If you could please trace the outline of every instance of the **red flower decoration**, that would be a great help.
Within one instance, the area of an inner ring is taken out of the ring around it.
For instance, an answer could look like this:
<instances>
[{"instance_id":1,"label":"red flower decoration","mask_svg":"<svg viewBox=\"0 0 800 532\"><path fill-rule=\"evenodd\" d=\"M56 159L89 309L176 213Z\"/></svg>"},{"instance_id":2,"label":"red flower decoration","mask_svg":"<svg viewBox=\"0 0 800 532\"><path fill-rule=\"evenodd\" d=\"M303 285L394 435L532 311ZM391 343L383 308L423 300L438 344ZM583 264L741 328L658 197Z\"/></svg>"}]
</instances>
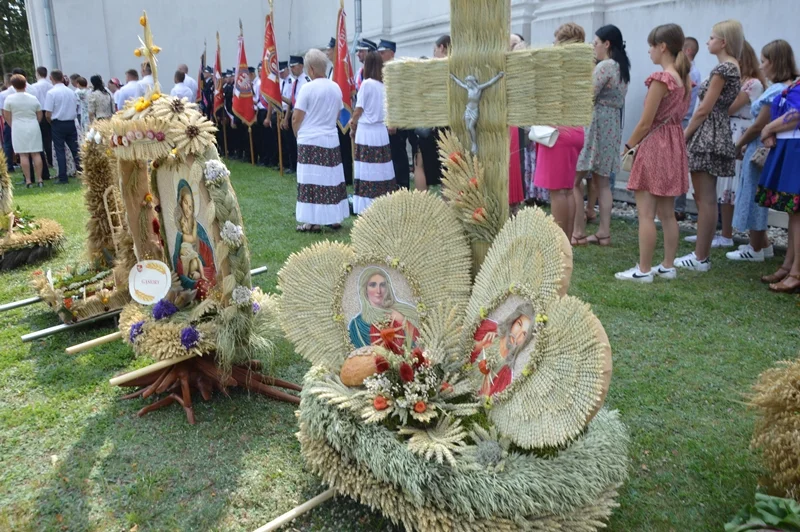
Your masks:
<instances>
[{"instance_id":1,"label":"red flower decoration","mask_svg":"<svg viewBox=\"0 0 800 532\"><path fill-rule=\"evenodd\" d=\"M487 375L489 374L490 370L488 366L487 361L484 359L479 362L479 369L482 374Z\"/></svg>"},{"instance_id":2,"label":"red flower decoration","mask_svg":"<svg viewBox=\"0 0 800 532\"><path fill-rule=\"evenodd\" d=\"M462 160L462 156L461 153L457 152L454 152L449 155L448 159L452 162L459 165Z\"/></svg>"},{"instance_id":3,"label":"red flower decoration","mask_svg":"<svg viewBox=\"0 0 800 532\"><path fill-rule=\"evenodd\" d=\"M373 402L373 406L376 410L380 411L385 410L388 406L388 402L385 397L379 395L374 398Z\"/></svg>"},{"instance_id":4,"label":"red flower decoration","mask_svg":"<svg viewBox=\"0 0 800 532\"><path fill-rule=\"evenodd\" d=\"M440 390L442 392L450 392L454 390L453 386L449 383L447 381L443 381L441 385Z\"/></svg>"},{"instance_id":5,"label":"red flower decoration","mask_svg":"<svg viewBox=\"0 0 800 532\"><path fill-rule=\"evenodd\" d=\"M390 366L388 362L383 356L377 355L375 361L376 369L377 373L383 373L389 370Z\"/></svg>"},{"instance_id":6,"label":"red flower decoration","mask_svg":"<svg viewBox=\"0 0 800 532\"><path fill-rule=\"evenodd\" d=\"M400 376L403 382L410 382L414 380L414 371L412 367L408 363L404 362L400 365L399 372L400 370Z\"/></svg>"},{"instance_id":7,"label":"red flower decoration","mask_svg":"<svg viewBox=\"0 0 800 532\"><path fill-rule=\"evenodd\" d=\"M412 351L412 355L414 359L414 368L417 368L421 366L427 366L428 362L425 358L423 352L421 348L417 347Z\"/></svg>"},{"instance_id":8,"label":"red flower decoration","mask_svg":"<svg viewBox=\"0 0 800 532\"><path fill-rule=\"evenodd\" d=\"M416 413L420 413L420 414L425 412L427 408L427 405L422 401L418 401L414 406L414 410Z\"/></svg>"},{"instance_id":9,"label":"red flower decoration","mask_svg":"<svg viewBox=\"0 0 800 532\"><path fill-rule=\"evenodd\" d=\"M208 295L209 285L207 281L200 278L195 284L195 288L197 292L196 295L196 299L199 301L205 300Z\"/></svg>"},{"instance_id":10,"label":"red flower decoration","mask_svg":"<svg viewBox=\"0 0 800 532\"><path fill-rule=\"evenodd\" d=\"M478 182L477 178L474 178L474 177L469 180L469 184L474 188L477 189L478 187Z\"/></svg>"},{"instance_id":11,"label":"red flower decoration","mask_svg":"<svg viewBox=\"0 0 800 532\"><path fill-rule=\"evenodd\" d=\"M486 211L483 207L479 207L473 211L472 218L472 219L476 221L481 222L485 221L485 217Z\"/></svg>"},{"instance_id":12,"label":"red flower decoration","mask_svg":"<svg viewBox=\"0 0 800 532\"><path fill-rule=\"evenodd\" d=\"M373 324L370 333L371 344L386 348L396 354L403 355L403 348L405 341L405 332L402 325L396 327L390 326L383 329L377 329Z\"/></svg>"},{"instance_id":13,"label":"red flower decoration","mask_svg":"<svg viewBox=\"0 0 800 532\"><path fill-rule=\"evenodd\" d=\"M152 223L153 230L155 235L160 235L160 224L158 218L153 218Z\"/></svg>"},{"instance_id":14,"label":"red flower decoration","mask_svg":"<svg viewBox=\"0 0 800 532\"><path fill-rule=\"evenodd\" d=\"M69 310L71 307L73 302L71 297L69 298L64 299L64 304L65 308Z\"/></svg>"}]
</instances>

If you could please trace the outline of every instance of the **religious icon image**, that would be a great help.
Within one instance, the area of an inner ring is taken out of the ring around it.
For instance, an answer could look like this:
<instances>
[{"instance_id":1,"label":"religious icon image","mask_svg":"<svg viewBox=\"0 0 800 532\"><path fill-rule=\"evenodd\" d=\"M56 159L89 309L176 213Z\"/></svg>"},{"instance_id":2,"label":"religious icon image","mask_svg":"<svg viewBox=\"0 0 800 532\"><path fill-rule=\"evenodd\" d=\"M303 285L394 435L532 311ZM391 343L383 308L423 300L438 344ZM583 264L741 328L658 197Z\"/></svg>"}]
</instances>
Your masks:
<instances>
[{"instance_id":1,"label":"religious icon image","mask_svg":"<svg viewBox=\"0 0 800 532\"><path fill-rule=\"evenodd\" d=\"M493 316L482 321L473 337L474 343L470 358L470 364L477 364L484 376L479 395L490 396L504 391L511 382L521 374L528 362L530 354L526 349L531 343L535 314L533 307L529 302L521 302L516 305L510 313L503 317Z\"/></svg>"},{"instance_id":2,"label":"religious icon image","mask_svg":"<svg viewBox=\"0 0 800 532\"><path fill-rule=\"evenodd\" d=\"M200 183L191 183L189 178L184 176L187 172L176 169L177 171L161 168L158 177L159 191L163 220L167 241L170 268L177 274L183 288L190 290L197 290L200 297L216 284L216 269L214 246L211 233L212 223L205 215L208 211L205 207L210 201L207 192Z\"/></svg>"},{"instance_id":3,"label":"religious icon image","mask_svg":"<svg viewBox=\"0 0 800 532\"><path fill-rule=\"evenodd\" d=\"M376 345L400 353L415 346L419 336L419 316L415 304L401 301L394 285L404 281L393 281L392 275L381 267L370 266L363 269L357 277L358 312L350 321L348 327L349 338L355 348Z\"/></svg>"}]
</instances>

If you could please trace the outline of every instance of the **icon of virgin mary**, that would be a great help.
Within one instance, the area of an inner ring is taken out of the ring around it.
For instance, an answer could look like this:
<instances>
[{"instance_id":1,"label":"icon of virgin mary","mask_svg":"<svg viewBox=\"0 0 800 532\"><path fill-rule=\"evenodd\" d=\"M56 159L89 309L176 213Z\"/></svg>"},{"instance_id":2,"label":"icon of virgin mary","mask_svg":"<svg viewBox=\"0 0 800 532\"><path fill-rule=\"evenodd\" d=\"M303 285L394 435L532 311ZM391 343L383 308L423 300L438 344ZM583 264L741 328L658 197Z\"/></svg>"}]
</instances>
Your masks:
<instances>
[{"instance_id":1,"label":"icon of virgin mary","mask_svg":"<svg viewBox=\"0 0 800 532\"><path fill-rule=\"evenodd\" d=\"M406 348L413 348L419 336L419 316L415 306L397 300L389 275L383 269L373 266L365 269L360 276L358 286L361 312L352 319L348 328L351 341L356 348L375 345L400 353Z\"/></svg>"},{"instance_id":2,"label":"icon of virgin mary","mask_svg":"<svg viewBox=\"0 0 800 532\"><path fill-rule=\"evenodd\" d=\"M212 247L206 230L196 218L195 213L195 201L191 187L186 180L181 179L178 184L177 191L177 207L175 214L177 228L172 258L173 269L178 275L182 286L189 291L198 288L198 284L203 283L209 288L215 285L216 272Z\"/></svg>"}]
</instances>

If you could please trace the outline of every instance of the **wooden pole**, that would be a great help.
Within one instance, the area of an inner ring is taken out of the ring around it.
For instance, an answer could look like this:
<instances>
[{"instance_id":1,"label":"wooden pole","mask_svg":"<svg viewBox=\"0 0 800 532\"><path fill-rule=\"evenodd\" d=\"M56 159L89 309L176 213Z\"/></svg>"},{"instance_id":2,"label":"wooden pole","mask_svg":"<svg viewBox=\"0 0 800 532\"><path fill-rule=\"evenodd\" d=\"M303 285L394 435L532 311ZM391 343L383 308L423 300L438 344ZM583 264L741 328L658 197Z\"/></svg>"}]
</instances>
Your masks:
<instances>
[{"instance_id":1,"label":"wooden pole","mask_svg":"<svg viewBox=\"0 0 800 532\"><path fill-rule=\"evenodd\" d=\"M270 532L275 530L308 511L320 505L334 496L335 492L332 487L319 495L273 520L253 532Z\"/></svg>"},{"instance_id":2,"label":"wooden pole","mask_svg":"<svg viewBox=\"0 0 800 532\"><path fill-rule=\"evenodd\" d=\"M282 132L281 125L283 117L282 111L276 111L277 115L276 126L277 124L276 130L278 141L279 159L279 163L280 175L283 176L284 172L282 152Z\"/></svg>"},{"instance_id":3,"label":"wooden pole","mask_svg":"<svg viewBox=\"0 0 800 532\"><path fill-rule=\"evenodd\" d=\"M251 162L252 165L255 165L255 157L253 143L252 126L249 125L248 128L249 142L250 146Z\"/></svg>"},{"instance_id":4,"label":"wooden pole","mask_svg":"<svg viewBox=\"0 0 800 532\"><path fill-rule=\"evenodd\" d=\"M160 370L180 363L195 357L197 354L188 354L184 356L160 361L143 368L118 376L109 380L109 384L113 386L118 386L130 381L134 380L140 377L145 376Z\"/></svg>"},{"instance_id":5,"label":"wooden pole","mask_svg":"<svg viewBox=\"0 0 800 532\"><path fill-rule=\"evenodd\" d=\"M79 344L66 348L66 353L71 355L79 353L100 345L108 343L122 338L122 332L119 331Z\"/></svg>"}]
</instances>

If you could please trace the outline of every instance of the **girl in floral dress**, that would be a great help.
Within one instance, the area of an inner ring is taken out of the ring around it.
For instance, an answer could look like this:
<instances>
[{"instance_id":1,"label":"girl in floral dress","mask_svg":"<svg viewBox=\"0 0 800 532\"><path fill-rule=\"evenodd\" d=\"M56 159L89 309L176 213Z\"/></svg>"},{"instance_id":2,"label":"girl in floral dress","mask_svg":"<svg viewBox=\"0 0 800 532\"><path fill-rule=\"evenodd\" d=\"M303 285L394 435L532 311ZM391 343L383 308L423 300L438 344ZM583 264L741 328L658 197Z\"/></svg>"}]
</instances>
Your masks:
<instances>
[{"instance_id":1,"label":"girl in floral dress","mask_svg":"<svg viewBox=\"0 0 800 532\"><path fill-rule=\"evenodd\" d=\"M609 178L619 173L623 107L630 79L630 65L621 32L616 26L608 25L597 30L594 40L595 57L598 61L593 76L595 106L591 125L586 129L584 147L579 157L574 191L576 211L572 240L573 245L596 244L606 246L611 244L610 231L611 210L613 201ZM587 238L585 231L585 218L583 198L582 181L591 176L597 189L600 206L600 223L596 234Z\"/></svg>"},{"instance_id":2,"label":"girl in floral dress","mask_svg":"<svg viewBox=\"0 0 800 532\"><path fill-rule=\"evenodd\" d=\"M758 59L751 45L745 40L740 62L742 85L741 91L729 111L730 115L730 122L734 145L754 121L751 112L751 105L762 95L766 83L758 65ZM717 184L717 196L720 207L722 223L721 237L715 237L711 247L733 247L732 235L735 199L738 189L737 185L743 163L737 159L735 176L725 177L719 177Z\"/></svg>"},{"instance_id":3,"label":"girl in floral dress","mask_svg":"<svg viewBox=\"0 0 800 532\"><path fill-rule=\"evenodd\" d=\"M650 284L656 276L668 279L677 277L674 262L678 246L679 232L674 210L674 198L688 192L688 162L681 123L689 108L691 93L690 69L691 63L683 51L684 34L680 26L672 23L653 28L648 38L650 57L654 64L661 65L662 71L651 74L645 83L648 87L644 110L640 120L625 146L626 151L638 145L627 188L635 193L639 222L639 263L633 268L615 275L616 279ZM661 221L664 237L664 261L656 267L651 267L656 240L655 214Z\"/></svg>"},{"instance_id":4,"label":"girl in floral dress","mask_svg":"<svg viewBox=\"0 0 800 532\"><path fill-rule=\"evenodd\" d=\"M689 169L691 173L695 200L698 211L697 238L695 251L678 259L675 263L678 267L705 272L711 269L710 251L717 223L717 177L735 175L735 155L728 111L742 89L739 65L737 58L741 56L744 40L743 27L738 21L729 20L715 24L707 45L710 53L717 56L719 63L711 72L710 76L701 86L698 93L699 105L684 133L688 143Z\"/></svg>"}]
</instances>

